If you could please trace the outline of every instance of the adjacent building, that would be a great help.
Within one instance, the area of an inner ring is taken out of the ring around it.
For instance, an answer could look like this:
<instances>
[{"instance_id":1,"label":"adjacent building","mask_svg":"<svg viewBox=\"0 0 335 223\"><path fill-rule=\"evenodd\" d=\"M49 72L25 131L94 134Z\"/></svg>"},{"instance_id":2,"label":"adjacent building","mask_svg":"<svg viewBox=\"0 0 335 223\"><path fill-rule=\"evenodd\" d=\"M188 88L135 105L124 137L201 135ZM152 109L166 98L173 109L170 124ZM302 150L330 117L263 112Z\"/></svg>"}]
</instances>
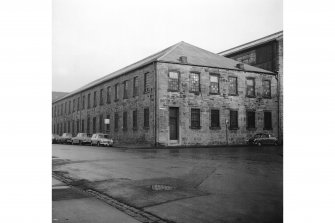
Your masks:
<instances>
[{"instance_id":1,"label":"adjacent building","mask_svg":"<svg viewBox=\"0 0 335 223\"><path fill-rule=\"evenodd\" d=\"M67 132L74 134L81 132L93 133L100 132L109 134L115 141L123 143L148 143L154 146L182 146L207 145L244 144L245 139L257 132L268 132L274 135L278 136L277 80L274 72L263 69L233 60L205 50L184 42L180 42L155 54L84 86L53 102L52 107L52 127L53 133L61 134Z\"/></svg>"},{"instance_id":2,"label":"adjacent building","mask_svg":"<svg viewBox=\"0 0 335 223\"><path fill-rule=\"evenodd\" d=\"M279 103L278 107L279 111L279 139L282 143L283 139L283 31L281 31L264 37L221 52L218 54L253 66L255 66L267 70L271 71L276 74L278 79Z\"/></svg>"}]
</instances>

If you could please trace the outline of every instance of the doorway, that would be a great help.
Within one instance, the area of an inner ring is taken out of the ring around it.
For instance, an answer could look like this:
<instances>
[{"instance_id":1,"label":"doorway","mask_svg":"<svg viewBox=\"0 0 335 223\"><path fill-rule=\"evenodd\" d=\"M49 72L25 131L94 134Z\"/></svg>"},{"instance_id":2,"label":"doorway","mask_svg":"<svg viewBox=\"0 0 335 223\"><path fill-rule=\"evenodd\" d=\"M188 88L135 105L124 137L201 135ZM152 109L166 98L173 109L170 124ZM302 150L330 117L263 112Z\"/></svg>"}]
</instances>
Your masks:
<instances>
[{"instance_id":1,"label":"doorway","mask_svg":"<svg viewBox=\"0 0 335 223\"><path fill-rule=\"evenodd\" d=\"M177 107L170 107L169 110L169 124L170 140L178 140L179 138L179 108Z\"/></svg>"}]
</instances>

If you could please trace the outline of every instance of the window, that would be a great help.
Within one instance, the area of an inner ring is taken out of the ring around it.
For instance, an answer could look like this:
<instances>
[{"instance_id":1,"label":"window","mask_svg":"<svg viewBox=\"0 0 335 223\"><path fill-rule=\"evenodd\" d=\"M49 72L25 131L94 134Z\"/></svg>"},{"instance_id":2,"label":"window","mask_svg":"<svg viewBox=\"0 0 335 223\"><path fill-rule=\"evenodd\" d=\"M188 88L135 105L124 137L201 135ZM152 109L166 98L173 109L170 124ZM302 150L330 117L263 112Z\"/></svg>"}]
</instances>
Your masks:
<instances>
[{"instance_id":1,"label":"window","mask_svg":"<svg viewBox=\"0 0 335 223\"><path fill-rule=\"evenodd\" d=\"M123 84L123 99L127 99L128 97L128 81L124 81Z\"/></svg>"},{"instance_id":2,"label":"window","mask_svg":"<svg viewBox=\"0 0 335 223\"><path fill-rule=\"evenodd\" d=\"M247 78L247 96L250 97L255 97L255 79L253 78Z\"/></svg>"},{"instance_id":3,"label":"window","mask_svg":"<svg viewBox=\"0 0 335 223\"><path fill-rule=\"evenodd\" d=\"M106 118L108 120L108 124L106 124L106 131L109 132L110 130L110 115L107 115Z\"/></svg>"},{"instance_id":4,"label":"window","mask_svg":"<svg viewBox=\"0 0 335 223\"><path fill-rule=\"evenodd\" d=\"M137 110L134 110L133 113L133 129L136 130L137 128Z\"/></svg>"},{"instance_id":5,"label":"window","mask_svg":"<svg viewBox=\"0 0 335 223\"><path fill-rule=\"evenodd\" d=\"M126 131L127 129L127 112L123 112L123 131Z\"/></svg>"},{"instance_id":6,"label":"window","mask_svg":"<svg viewBox=\"0 0 335 223\"><path fill-rule=\"evenodd\" d=\"M94 91L93 105L93 107L96 107L97 105L97 93L98 92ZM94 133L95 133L95 132L94 131Z\"/></svg>"},{"instance_id":7,"label":"window","mask_svg":"<svg viewBox=\"0 0 335 223\"><path fill-rule=\"evenodd\" d=\"M107 104L110 104L111 102L110 93L111 95L111 87L109 87L111 86L107 87Z\"/></svg>"},{"instance_id":8,"label":"window","mask_svg":"<svg viewBox=\"0 0 335 223\"><path fill-rule=\"evenodd\" d=\"M96 117L93 117L93 134L96 133Z\"/></svg>"},{"instance_id":9,"label":"window","mask_svg":"<svg viewBox=\"0 0 335 223\"><path fill-rule=\"evenodd\" d=\"M267 111L265 111L264 114L264 130L272 130L272 116L271 112Z\"/></svg>"},{"instance_id":10,"label":"window","mask_svg":"<svg viewBox=\"0 0 335 223\"><path fill-rule=\"evenodd\" d=\"M70 129L71 125L70 127L70 121L68 121L68 126L67 124L68 130L67 132L70 133Z\"/></svg>"},{"instance_id":11,"label":"window","mask_svg":"<svg viewBox=\"0 0 335 223\"><path fill-rule=\"evenodd\" d=\"M149 128L149 108L145 108L144 111L144 128Z\"/></svg>"},{"instance_id":12,"label":"window","mask_svg":"<svg viewBox=\"0 0 335 223\"><path fill-rule=\"evenodd\" d=\"M82 121L81 128L82 130L80 131L85 132L84 127L84 118Z\"/></svg>"},{"instance_id":13,"label":"window","mask_svg":"<svg viewBox=\"0 0 335 223\"><path fill-rule=\"evenodd\" d=\"M255 128L255 111L247 111L247 129L251 129Z\"/></svg>"},{"instance_id":14,"label":"window","mask_svg":"<svg viewBox=\"0 0 335 223\"><path fill-rule=\"evenodd\" d=\"M237 95L237 77L228 77L229 87L229 95Z\"/></svg>"},{"instance_id":15,"label":"window","mask_svg":"<svg viewBox=\"0 0 335 223\"><path fill-rule=\"evenodd\" d=\"M194 129L200 129L201 125L200 127L200 109L191 109L191 128Z\"/></svg>"},{"instance_id":16,"label":"window","mask_svg":"<svg viewBox=\"0 0 335 223\"><path fill-rule=\"evenodd\" d=\"M87 134L90 134L90 118L88 115L87 119L87 123L86 130Z\"/></svg>"},{"instance_id":17,"label":"window","mask_svg":"<svg viewBox=\"0 0 335 223\"><path fill-rule=\"evenodd\" d=\"M100 100L100 103L98 104L103 105L104 104L103 97L103 89L100 89L100 98L99 96Z\"/></svg>"},{"instance_id":18,"label":"window","mask_svg":"<svg viewBox=\"0 0 335 223\"><path fill-rule=\"evenodd\" d=\"M61 115L63 115L63 104L61 104Z\"/></svg>"},{"instance_id":19,"label":"window","mask_svg":"<svg viewBox=\"0 0 335 223\"><path fill-rule=\"evenodd\" d=\"M114 118L114 130L117 131L118 130L118 126L119 118L118 113L115 113Z\"/></svg>"},{"instance_id":20,"label":"window","mask_svg":"<svg viewBox=\"0 0 335 223\"><path fill-rule=\"evenodd\" d=\"M168 90L173 91L178 91L179 89L179 73L174 71L170 71L168 75L169 75L168 78Z\"/></svg>"},{"instance_id":21,"label":"window","mask_svg":"<svg viewBox=\"0 0 335 223\"><path fill-rule=\"evenodd\" d=\"M220 113L218 109L212 109L211 112L211 128L220 128Z\"/></svg>"},{"instance_id":22,"label":"window","mask_svg":"<svg viewBox=\"0 0 335 223\"><path fill-rule=\"evenodd\" d=\"M59 123L57 123L57 132L55 133L60 134L59 127Z\"/></svg>"},{"instance_id":23,"label":"window","mask_svg":"<svg viewBox=\"0 0 335 223\"><path fill-rule=\"evenodd\" d=\"M103 115L101 114L99 118L99 132L103 132L103 123L104 125L103 119Z\"/></svg>"},{"instance_id":24,"label":"window","mask_svg":"<svg viewBox=\"0 0 335 223\"><path fill-rule=\"evenodd\" d=\"M75 132L75 127L74 124L75 126L75 121L73 119L72 121L72 134L75 135L74 130Z\"/></svg>"},{"instance_id":25,"label":"window","mask_svg":"<svg viewBox=\"0 0 335 223\"><path fill-rule=\"evenodd\" d=\"M73 112L75 112L75 99L73 99Z\"/></svg>"},{"instance_id":26,"label":"window","mask_svg":"<svg viewBox=\"0 0 335 223\"><path fill-rule=\"evenodd\" d=\"M115 91L115 101L117 101L119 97L118 92L119 84L115 84L115 89L114 87Z\"/></svg>"},{"instance_id":27,"label":"window","mask_svg":"<svg viewBox=\"0 0 335 223\"><path fill-rule=\"evenodd\" d=\"M210 77L210 93L213 94L219 94L219 75L211 74Z\"/></svg>"},{"instance_id":28,"label":"window","mask_svg":"<svg viewBox=\"0 0 335 223\"><path fill-rule=\"evenodd\" d=\"M80 97L78 97L77 102L77 111L81 110L80 109Z\"/></svg>"},{"instance_id":29,"label":"window","mask_svg":"<svg viewBox=\"0 0 335 223\"><path fill-rule=\"evenodd\" d=\"M90 98L91 94L89 92L87 99L87 108L89 109L91 107L90 102Z\"/></svg>"},{"instance_id":30,"label":"window","mask_svg":"<svg viewBox=\"0 0 335 223\"><path fill-rule=\"evenodd\" d=\"M190 73L190 92L193 92L198 93L200 90L200 76L199 78L200 74L198 73Z\"/></svg>"},{"instance_id":31,"label":"window","mask_svg":"<svg viewBox=\"0 0 335 223\"><path fill-rule=\"evenodd\" d=\"M148 72L144 74L144 93L145 93L149 92L149 84L148 80L149 72Z\"/></svg>"},{"instance_id":32,"label":"window","mask_svg":"<svg viewBox=\"0 0 335 223\"><path fill-rule=\"evenodd\" d=\"M238 111L234 110L230 110L230 129L235 130L233 129L238 129Z\"/></svg>"},{"instance_id":33,"label":"window","mask_svg":"<svg viewBox=\"0 0 335 223\"><path fill-rule=\"evenodd\" d=\"M67 108L68 110L67 103L66 101L65 104L64 111L65 111L64 113L66 116L67 112Z\"/></svg>"},{"instance_id":34,"label":"window","mask_svg":"<svg viewBox=\"0 0 335 223\"><path fill-rule=\"evenodd\" d=\"M133 88L133 94L134 98L136 96L138 96L139 92L138 77L134 77Z\"/></svg>"},{"instance_id":35,"label":"window","mask_svg":"<svg viewBox=\"0 0 335 223\"><path fill-rule=\"evenodd\" d=\"M85 108L85 95L83 95L82 98L82 110L86 109Z\"/></svg>"},{"instance_id":36,"label":"window","mask_svg":"<svg viewBox=\"0 0 335 223\"><path fill-rule=\"evenodd\" d=\"M71 101L69 101L69 104L68 109L70 115L71 113Z\"/></svg>"},{"instance_id":37,"label":"window","mask_svg":"<svg viewBox=\"0 0 335 223\"><path fill-rule=\"evenodd\" d=\"M79 133L80 129L80 122L78 118L77 123L77 133Z\"/></svg>"},{"instance_id":38,"label":"window","mask_svg":"<svg viewBox=\"0 0 335 223\"><path fill-rule=\"evenodd\" d=\"M266 98L271 98L271 84L270 80L264 80L263 83L263 97Z\"/></svg>"}]
</instances>

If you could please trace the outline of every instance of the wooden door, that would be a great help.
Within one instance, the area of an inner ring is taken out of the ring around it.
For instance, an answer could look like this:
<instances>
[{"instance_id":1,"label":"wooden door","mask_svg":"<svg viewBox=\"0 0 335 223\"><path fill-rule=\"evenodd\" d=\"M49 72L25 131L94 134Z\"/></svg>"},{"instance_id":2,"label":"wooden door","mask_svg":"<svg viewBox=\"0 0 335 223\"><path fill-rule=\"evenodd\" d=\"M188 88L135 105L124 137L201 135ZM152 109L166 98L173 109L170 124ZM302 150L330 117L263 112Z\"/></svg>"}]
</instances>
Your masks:
<instances>
[{"instance_id":1,"label":"wooden door","mask_svg":"<svg viewBox=\"0 0 335 223\"><path fill-rule=\"evenodd\" d=\"M179 108L175 107L170 107L169 110L169 124L170 136L170 140L178 140L179 136Z\"/></svg>"}]
</instances>

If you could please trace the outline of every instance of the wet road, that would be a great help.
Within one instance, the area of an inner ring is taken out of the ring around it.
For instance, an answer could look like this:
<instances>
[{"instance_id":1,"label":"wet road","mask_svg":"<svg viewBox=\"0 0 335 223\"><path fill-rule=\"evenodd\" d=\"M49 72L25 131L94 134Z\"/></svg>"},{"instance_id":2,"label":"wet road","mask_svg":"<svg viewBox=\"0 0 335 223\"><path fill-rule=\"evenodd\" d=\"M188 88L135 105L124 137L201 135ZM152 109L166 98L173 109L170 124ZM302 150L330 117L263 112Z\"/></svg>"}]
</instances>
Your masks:
<instances>
[{"instance_id":1,"label":"wet road","mask_svg":"<svg viewBox=\"0 0 335 223\"><path fill-rule=\"evenodd\" d=\"M282 222L282 199L283 159L281 147L240 147L173 149L126 149L93 147L87 146L53 145L53 171L59 171L65 176L78 180L87 180L87 186L91 187L125 203L152 213L162 218L177 222ZM164 188L168 186L171 190L153 190L153 188Z\"/></svg>"}]
</instances>

